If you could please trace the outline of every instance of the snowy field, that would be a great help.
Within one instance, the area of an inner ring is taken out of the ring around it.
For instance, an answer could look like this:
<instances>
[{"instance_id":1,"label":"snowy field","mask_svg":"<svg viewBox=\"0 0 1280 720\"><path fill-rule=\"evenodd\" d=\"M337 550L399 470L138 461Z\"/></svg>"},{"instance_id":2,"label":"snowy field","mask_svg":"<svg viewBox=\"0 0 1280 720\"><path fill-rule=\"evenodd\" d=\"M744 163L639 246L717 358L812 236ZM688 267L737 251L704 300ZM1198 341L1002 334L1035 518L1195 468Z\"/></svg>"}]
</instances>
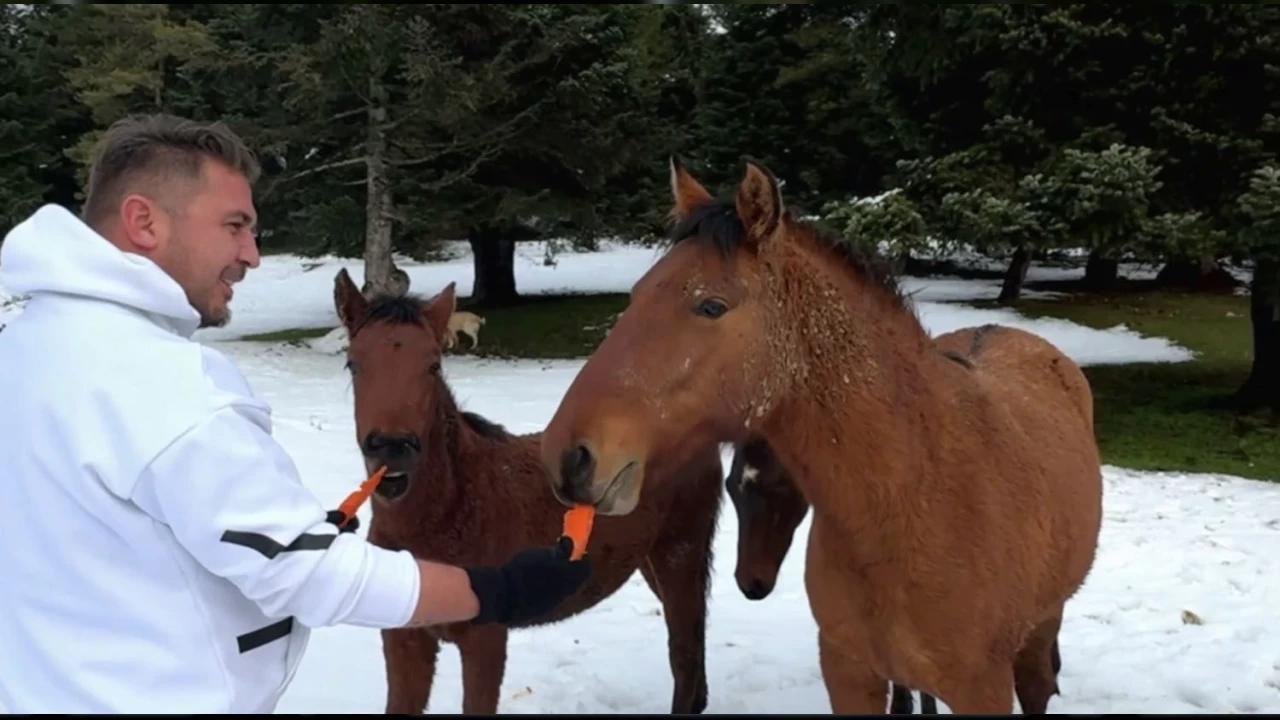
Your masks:
<instances>
[{"instance_id":1,"label":"snowy field","mask_svg":"<svg viewBox=\"0 0 1280 720\"><path fill-rule=\"evenodd\" d=\"M1069 606L1061 637L1063 695L1050 701L1052 713L1280 713L1280 571L1280 485L1229 476L1140 473L1107 466L1104 528L1098 560L1086 586ZM361 262L271 257L237 289L233 323L197 336L229 353L274 408L277 437L293 454L309 487L328 505L336 505L365 476L353 433L351 384L331 341L302 346L235 341L239 335L300 327L333 327L332 282L343 265L362 283ZM513 633L500 706L502 713L668 713L672 683L659 604L638 575L619 592L589 612L555 626ZM727 497L718 536L707 644L709 713L830 713L817 662L816 633L802 584L806 523L801 527L773 594L761 603L744 600L733 581L737 527ZM1041 333L1083 364L1188 360L1190 353L1162 338L1142 337L1122 327L1099 331L1060 321L1031 321L1008 311L987 311L945 301L995 297L998 282L910 278L922 319L933 334L980 322L1009 323ZM380 635L374 630L341 627L318 630L278 713L381 713L386 695ZM449 356L445 371L463 407L483 414L517 432L539 430L548 420L582 361L494 361ZM630 248L561 256L558 267L543 267L537 247L522 246L517 261L517 285L522 292L625 292L654 259L654 250ZM444 263L406 265L415 292L433 294L451 280L468 293L473 276L469 256ZM462 690L457 652L448 645L442 650L429 713L459 713ZM367 527L368 506L359 513Z\"/></svg>"}]
</instances>

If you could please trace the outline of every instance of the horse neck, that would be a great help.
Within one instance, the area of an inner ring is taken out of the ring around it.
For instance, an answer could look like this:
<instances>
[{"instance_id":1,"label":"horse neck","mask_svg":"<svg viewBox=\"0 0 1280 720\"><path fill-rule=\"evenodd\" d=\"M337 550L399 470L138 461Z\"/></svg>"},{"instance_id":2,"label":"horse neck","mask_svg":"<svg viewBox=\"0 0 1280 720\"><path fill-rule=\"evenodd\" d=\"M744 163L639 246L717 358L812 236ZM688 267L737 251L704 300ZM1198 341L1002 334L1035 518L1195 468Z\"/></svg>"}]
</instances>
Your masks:
<instances>
[{"instance_id":1,"label":"horse neck","mask_svg":"<svg viewBox=\"0 0 1280 720\"><path fill-rule=\"evenodd\" d=\"M454 526L472 521L475 508L474 497L489 492L483 484L488 478L478 469L487 467L487 463L470 461L482 439L466 423L446 382L440 378L435 393L435 412L421 457L408 509L414 519L433 531L445 531ZM458 475L465 470L469 474L464 478Z\"/></svg>"},{"instance_id":2,"label":"horse neck","mask_svg":"<svg viewBox=\"0 0 1280 720\"><path fill-rule=\"evenodd\" d=\"M930 374L932 340L911 311L888 292L841 266L845 260L824 255L830 251L803 241L786 249L786 258L772 258L779 271L776 298L788 320L778 328L787 341L778 351L778 375L791 378L761 422L761 430L786 467L793 470L795 483L809 500L815 513L857 528L860 548L884 558L893 539L912 515L901 507L913 500L919 482L927 481L929 457L927 435L936 431L944 402Z\"/></svg>"}]
</instances>

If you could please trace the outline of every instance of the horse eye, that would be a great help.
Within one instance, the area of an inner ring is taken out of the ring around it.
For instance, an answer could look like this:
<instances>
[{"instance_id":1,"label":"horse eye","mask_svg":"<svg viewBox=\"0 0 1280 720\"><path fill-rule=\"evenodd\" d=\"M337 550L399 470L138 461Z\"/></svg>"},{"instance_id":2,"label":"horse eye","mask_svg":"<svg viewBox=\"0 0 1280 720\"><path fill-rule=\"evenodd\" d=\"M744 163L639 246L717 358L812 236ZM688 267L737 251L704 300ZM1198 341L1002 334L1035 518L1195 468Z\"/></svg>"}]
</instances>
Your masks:
<instances>
[{"instance_id":1,"label":"horse eye","mask_svg":"<svg viewBox=\"0 0 1280 720\"><path fill-rule=\"evenodd\" d=\"M696 313L711 319L716 319L725 314L729 310L728 306L724 301L717 298L708 298L699 303L696 309Z\"/></svg>"},{"instance_id":2,"label":"horse eye","mask_svg":"<svg viewBox=\"0 0 1280 720\"><path fill-rule=\"evenodd\" d=\"M441 368L441 364L438 360L431 365L429 370L431 374L435 375L439 374Z\"/></svg>"},{"instance_id":3,"label":"horse eye","mask_svg":"<svg viewBox=\"0 0 1280 720\"><path fill-rule=\"evenodd\" d=\"M354 363L349 359L344 365L344 369L353 375L355 374L356 370Z\"/></svg>"}]
</instances>

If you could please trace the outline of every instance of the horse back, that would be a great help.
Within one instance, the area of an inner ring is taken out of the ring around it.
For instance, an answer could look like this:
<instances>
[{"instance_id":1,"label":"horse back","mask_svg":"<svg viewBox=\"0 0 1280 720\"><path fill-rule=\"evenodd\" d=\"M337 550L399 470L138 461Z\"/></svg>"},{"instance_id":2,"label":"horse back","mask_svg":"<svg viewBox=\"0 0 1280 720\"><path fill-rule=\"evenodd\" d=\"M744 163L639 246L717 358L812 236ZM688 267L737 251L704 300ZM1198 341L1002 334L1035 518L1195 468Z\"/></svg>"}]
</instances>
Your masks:
<instances>
[{"instance_id":1,"label":"horse back","mask_svg":"<svg viewBox=\"0 0 1280 720\"><path fill-rule=\"evenodd\" d=\"M1053 344L1036 334L1010 326L984 325L954 331L937 337L934 341L940 352L981 376L985 383L996 386L1010 399L1023 399L1051 414L1057 414L1059 409L1071 408L1092 434L1094 424L1094 404L1090 384L1079 366Z\"/></svg>"},{"instance_id":2,"label":"horse back","mask_svg":"<svg viewBox=\"0 0 1280 720\"><path fill-rule=\"evenodd\" d=\"M986 426L989 446L985 464L997 485L1007 488L1004 501L1013 501L1029 531L1047 533L1043 538L1053 550L1039 559L1042 569L1058 579L1042 586L1046 592L1065 579L1068 587L1082 580L1092 562L1101 520L1101 461L1094 434L1092 389L1079 366L1050 342L1028 331L1006 326L989 325L959 330L936 338L937 350L954 362L948 363L966 401L960 407L971 414L966 423Z\"/></svg>"}]
</instances>

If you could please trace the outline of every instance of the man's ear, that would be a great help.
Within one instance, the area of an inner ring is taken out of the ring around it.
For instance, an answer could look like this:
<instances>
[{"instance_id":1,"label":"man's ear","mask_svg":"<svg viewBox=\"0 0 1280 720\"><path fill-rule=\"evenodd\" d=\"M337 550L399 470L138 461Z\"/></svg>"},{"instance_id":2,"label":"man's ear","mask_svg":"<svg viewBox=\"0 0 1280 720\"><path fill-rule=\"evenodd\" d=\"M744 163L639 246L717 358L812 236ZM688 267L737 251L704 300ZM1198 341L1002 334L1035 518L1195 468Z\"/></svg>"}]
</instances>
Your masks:
<instances>
[{"instance_id":1,"label":"man's ear","mask_svg":"<svg viewBox=\"0 0 1280 720\"><path fill-rule=\"evenodd\" d=\"M125 241L130 245L129 250L149 257L160 248L164 238L168 237L171 232L171 221L155 201L140 194L134 193L128 195L122 200L118 209L117 220Z\"/></svg>"},{"instance_id":2,"label":"man's ear","mask_svg":"<svg viewBox=\"0 0 1280 720\"><path fill-rule=\"evenodd\" d=\"M442 343L448 328L448 324L456 306L456 282L450 282L439 294L424 303L423 310L425 316L436 337L437 341Z\"/></svg>"},{"instance_id":3,"label":"man's ear","mask_svg":"<svg viewBox=\"0 0 1280 720\"><path fill-rule=\"evenodd\" d=\"M367 301L352 280L346 268L341 268L335 277L334 294L334 302L336 313L349 334L357 321L365 311Z\"/></svg>"}]
</instances>

